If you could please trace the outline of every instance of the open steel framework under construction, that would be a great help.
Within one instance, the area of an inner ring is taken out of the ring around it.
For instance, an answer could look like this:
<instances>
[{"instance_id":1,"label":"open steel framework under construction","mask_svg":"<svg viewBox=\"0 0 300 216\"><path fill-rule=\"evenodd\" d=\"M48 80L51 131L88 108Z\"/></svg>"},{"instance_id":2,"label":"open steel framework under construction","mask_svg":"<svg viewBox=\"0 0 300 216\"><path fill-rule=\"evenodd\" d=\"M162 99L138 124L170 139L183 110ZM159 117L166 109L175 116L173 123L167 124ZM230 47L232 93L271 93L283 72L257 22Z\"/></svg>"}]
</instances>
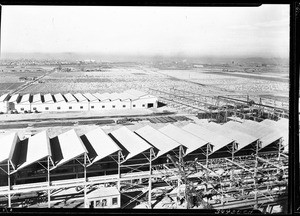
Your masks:
<instances>
[{"instance_id":1,"label":"open steel framework under construction","mask_svg":"<svg viewBox=\"0 0 300 216\"><path fill-rule=\"evenodd\" d=\"M130 201L122 206L123 208L135 202L142 202L140 198L147 195L148 208L156 208L153 202L155 183L162 182L178 188L183 183L177 168L169 158L171 157L183 165L182 169L187 173L186 177L193 180L199 190L204 194L202 198L214 208L232 208L263 207L274 205L285 198L288 181L288 130L286 118L279 121L265 120L260 123L248 120L242 123L231 121L221 125L212 122L200 124L190 123L181 128L170 123L159 129L155 129L148 125L133 131L123 126L107 135L100 127L81 136L77 135L73 129L50 139L46 130L21 141L15 132L0 139L0 167L1 176L0 197L5 197L6 201L5 206L12 207L14 195L32 192L43 192L45 200L50 208L53 196L59 191L68 188L78 188L83 191L84 206L89 206L87 196L97 184L110 184L126 196L126 192L133 191L142 191L134 197L128 196ZM210 197L206 194L210 191Z\"/></svg>"}]
</instances>

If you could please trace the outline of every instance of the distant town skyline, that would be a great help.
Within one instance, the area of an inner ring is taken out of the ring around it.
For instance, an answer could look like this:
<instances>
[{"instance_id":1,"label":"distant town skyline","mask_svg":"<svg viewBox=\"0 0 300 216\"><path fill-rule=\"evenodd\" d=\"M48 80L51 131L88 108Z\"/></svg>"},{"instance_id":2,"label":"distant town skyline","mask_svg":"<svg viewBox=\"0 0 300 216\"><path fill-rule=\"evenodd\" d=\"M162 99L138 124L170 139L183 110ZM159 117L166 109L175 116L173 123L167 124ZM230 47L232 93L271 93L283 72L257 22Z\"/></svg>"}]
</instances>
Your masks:
<instances>
[{"instance_id":1,"label":"distant town skyline","mask_svg":"<svg viewBox=\"0 0 300 216\"><path fill-rule=\"evenodd\" d=\"M6 53L93 53L101 53L109 55L162 56L222 56L226 57L237 56L244 57L289 58L289 5L263 5L259 7L122 7L50 6L2 6L1 49L2 57Z\"/></svg>"}]
</instances>

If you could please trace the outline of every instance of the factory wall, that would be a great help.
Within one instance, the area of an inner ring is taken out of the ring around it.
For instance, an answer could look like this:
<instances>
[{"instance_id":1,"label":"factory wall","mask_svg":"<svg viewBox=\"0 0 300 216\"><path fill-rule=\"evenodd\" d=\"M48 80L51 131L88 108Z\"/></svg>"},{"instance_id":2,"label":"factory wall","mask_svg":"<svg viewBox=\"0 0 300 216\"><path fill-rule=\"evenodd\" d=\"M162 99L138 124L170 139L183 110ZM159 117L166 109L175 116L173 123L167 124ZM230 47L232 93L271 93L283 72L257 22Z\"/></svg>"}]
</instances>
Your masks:
<instances>
[{"instance_id":1,"label":"factory wall","mask_svg":"<svg viewBox=\"0 0 300 216\"><path fill-rule=\"evenodd\" d=\"M8 101L3 101L5 102L1 102L0 105L0 112L7 113L9 109L9 105Z\"/></svg>"},{"instance_id":2,"label":"factory wall","mask_svg":"<svg viewBox=\"0 0 300 216\"><path fill-rule=\"evenodd\" d=\"M135 108L150 108L152 107L157 108L157 103L158 99L156 97L152 97L146 98L147 97L143 98L142 98L132 101L132 106L133 110Z\"/></svg>"},{"instance_id":3,"label":"factory wall","mask_svg":"<svg viewBox=\"0 0 300 216\"><path fill-rule=\"evenodd\" d=\"M15 104L15 110L17 110L19 112L24 113L26 110L27 112L31 111L31 103L29 102L25 102L27 103L21 103Z\"/></svg>"}]
</instances>

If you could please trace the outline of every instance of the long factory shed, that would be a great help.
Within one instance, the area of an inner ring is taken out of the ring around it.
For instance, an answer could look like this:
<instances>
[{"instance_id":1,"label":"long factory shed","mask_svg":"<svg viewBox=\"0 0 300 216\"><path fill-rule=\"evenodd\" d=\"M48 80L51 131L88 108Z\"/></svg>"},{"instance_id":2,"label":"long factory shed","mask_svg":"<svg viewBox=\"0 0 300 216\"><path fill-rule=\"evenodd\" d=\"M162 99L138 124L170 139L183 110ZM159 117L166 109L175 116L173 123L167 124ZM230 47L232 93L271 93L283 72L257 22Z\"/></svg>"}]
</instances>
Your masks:
<instances>
[{"instance_id":1,"label":"long factory shed","mask_svg":"<svg viewBox=\"0 0 300 216\"><path fill-rule=\"evenodd\" d=\"M32 112L61 112L84 111L98 111L118 109L141 109L154 107L155 108L157 107L158 99L157 97L144 92L133 89L131 89L121 93L74 93L76 94L68 93L64 94L58 93L53 95L49 94L42 95L38 93L33 95L29 94L22 95L18 94L13 95L5 94L0 96L0 100L1 106L0 112L8 113L10 111L17 111L21 113Z\"/></svg>"}]
</instances>

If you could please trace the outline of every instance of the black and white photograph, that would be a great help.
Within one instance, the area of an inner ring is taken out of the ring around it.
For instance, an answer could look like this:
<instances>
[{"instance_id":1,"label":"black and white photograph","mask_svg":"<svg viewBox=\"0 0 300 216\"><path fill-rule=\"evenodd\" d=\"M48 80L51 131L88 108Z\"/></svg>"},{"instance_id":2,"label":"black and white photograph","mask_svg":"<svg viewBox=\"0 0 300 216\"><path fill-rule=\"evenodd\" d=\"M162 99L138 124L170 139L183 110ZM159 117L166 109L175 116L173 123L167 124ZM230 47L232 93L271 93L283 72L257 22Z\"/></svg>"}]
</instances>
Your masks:
<instances>
[{"instance_id":1,"label":"black and white photograph","mask_svg":"<svg viewBox=\"0 0 300 216\"><path fill-rule=\"evenodd\" d=\"M229 209L231 213L256 212L266 214L287 213L289 208L288 200L289 174L290 42L290 4L263 4L259 6L200 7L138 6L64 6L2 5L1 14L0 101L0 209L86 209L97 212L106 209L128 209L132 212L142 209L149 211L157 209L190 209L196 211L207 210L221 213Z\"/></svg>"}]
</instances>

